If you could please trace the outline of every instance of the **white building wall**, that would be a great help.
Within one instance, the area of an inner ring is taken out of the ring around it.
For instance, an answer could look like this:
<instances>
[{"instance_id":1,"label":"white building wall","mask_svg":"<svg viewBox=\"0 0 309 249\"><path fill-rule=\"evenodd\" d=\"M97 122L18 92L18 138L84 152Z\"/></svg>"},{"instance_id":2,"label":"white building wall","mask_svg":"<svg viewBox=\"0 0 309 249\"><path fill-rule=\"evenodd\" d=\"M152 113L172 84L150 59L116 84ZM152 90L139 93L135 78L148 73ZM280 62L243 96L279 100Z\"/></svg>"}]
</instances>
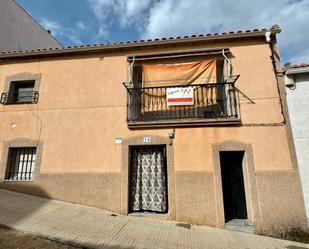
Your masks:
<instances>
[{"instance_id":1,"label":"white building wall","mask_svg":"<svg viewBox=\"0 0 309 249\"><path fill-rule=\"evenodd\" d=\"M296 84L294 88L287 88L287 99L293 134L297 157L299 169L304 196L306 212L308 221L309 223L309 73L301 74L295 75L295 80Z\"/></svg>"}]
</instances>

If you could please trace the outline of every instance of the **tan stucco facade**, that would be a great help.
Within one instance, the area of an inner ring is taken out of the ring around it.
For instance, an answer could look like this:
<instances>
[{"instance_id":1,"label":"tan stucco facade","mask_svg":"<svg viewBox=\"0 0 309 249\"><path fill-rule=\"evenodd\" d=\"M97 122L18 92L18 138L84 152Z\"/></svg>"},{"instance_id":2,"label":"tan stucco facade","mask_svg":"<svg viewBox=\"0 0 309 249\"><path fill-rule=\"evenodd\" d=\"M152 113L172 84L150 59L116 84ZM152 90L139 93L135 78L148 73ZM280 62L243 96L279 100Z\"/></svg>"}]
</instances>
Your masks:
<instances>
[{"instance_id":1,"label":"tan stucco facade","mask_svg":"<svg viewBox=\"0 0 309 249\"><path fill-rule=\"evenodd\" d=\"M254 232L273 235L281 235L295 229L306 229L306 219L298 172L292 161L293 152L287 135L288 131L278 87L278 83L274 70L270 46L263 38L255 39L236 39L231 41L209 42L194 44L194 49L226 46L230 48L230 58L233 68L233 74L239 74L240 78L236 82L240 123L234 124L174 128L170 127L157 128L129 129L126 120L126 90L122 83L127 81L128 68L127 55L137 53L172 51L191 49L193 45L175 45L153 48L130 49L117 52L84 54L9 60L0 62L0 86L4 92L7 80L15 75L40 75L39 99L37 104L12 105L0 105L0 141L0 154L5 161L3 152L11 141L18 139L29 139L43 144L41 154L39 171L32 182L20 182L4 181L6 162L1 163L1 187L67 201L95 206L116 212L127 213L127 189L128 145L143 144L143 136L152 137L151 144L165 144L168 150L169 211L165 218L219 227L224 227L224 219L222 193L220 182L220 165L218 153L225 150L235 151L240 150L246 152L243 166L248 212L248 216L254 227ZM122 138L122 144L115 144L116 138ZM174 138L169 137L170 132L174 132Z\"/></svg>"}]
</instances>

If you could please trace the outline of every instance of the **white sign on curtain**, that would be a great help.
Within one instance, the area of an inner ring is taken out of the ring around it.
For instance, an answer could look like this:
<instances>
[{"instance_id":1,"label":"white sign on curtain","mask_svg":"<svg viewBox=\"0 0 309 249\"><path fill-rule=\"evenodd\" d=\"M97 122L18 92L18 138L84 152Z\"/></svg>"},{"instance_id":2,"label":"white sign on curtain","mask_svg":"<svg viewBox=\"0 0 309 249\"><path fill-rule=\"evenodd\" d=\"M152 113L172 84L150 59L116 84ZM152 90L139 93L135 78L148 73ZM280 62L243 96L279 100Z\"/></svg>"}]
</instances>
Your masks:
<instances>
[{"instance_id":1,"label":"white sign on curtain","mask_svg":"<svg viewBox=\"0 0 309 249\"><path fill-rule=\"evenodd\" d=\"M173 87L167 88L166 92L167 104L169 106L191 105L194 105L194 101L193 88L192 86L188 87Z\"/></svg>"}]
</instances>

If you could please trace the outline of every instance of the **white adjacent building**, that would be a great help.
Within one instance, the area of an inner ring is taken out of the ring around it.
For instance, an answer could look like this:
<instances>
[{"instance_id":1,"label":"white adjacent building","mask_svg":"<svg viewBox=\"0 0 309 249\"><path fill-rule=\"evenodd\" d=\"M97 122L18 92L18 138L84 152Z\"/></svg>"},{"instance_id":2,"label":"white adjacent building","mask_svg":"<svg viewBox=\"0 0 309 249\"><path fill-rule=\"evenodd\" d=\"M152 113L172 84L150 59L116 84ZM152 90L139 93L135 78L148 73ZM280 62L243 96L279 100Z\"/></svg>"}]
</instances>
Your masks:
<instances>
[{"instance_id":1,"label":"white adjacent building","mask_svg":"<svg viewBox=\"0 0 309 249\"><path fill-rule=\"evenodd\" d=\"M296 152L299 169L301 180L305 203L306 212L308 221L309 221L309 64L303 64L299 65L286 65L285 79L286 84L287 98L289 113L291 121L292 129Z\"/></svg>"}]
</instances>

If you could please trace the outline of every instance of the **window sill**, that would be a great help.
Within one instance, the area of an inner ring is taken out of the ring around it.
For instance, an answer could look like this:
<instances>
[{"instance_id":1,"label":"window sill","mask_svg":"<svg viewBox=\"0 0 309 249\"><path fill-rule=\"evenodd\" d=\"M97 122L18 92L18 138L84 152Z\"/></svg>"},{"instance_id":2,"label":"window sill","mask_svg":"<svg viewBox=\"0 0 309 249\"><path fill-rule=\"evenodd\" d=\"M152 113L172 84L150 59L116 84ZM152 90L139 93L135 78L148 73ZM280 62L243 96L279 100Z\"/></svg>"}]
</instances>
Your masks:
<instances>
[{"instance_id":1,"label":"window sill","mask_svg":"<svg viewBox=\"0 0 309 249\"><path fill-rule=\"evenodd\" d=\"M4 182L12 182L16 183L16 182L20 183L27 182L34 182L34 180L33 179L29 180L16 180L4 179Z\"/></svg>"},{"instance_id":2,"label":"window sill","mask_svg":"<svg viewBox=\"0 0 309 249\"><path fill-rule=\"evenodd\" d=\"M7 103L1 103L4 105L15 105L30 104L37 104L37 102L9 102Z\"/></svg>"}]
</instances>

